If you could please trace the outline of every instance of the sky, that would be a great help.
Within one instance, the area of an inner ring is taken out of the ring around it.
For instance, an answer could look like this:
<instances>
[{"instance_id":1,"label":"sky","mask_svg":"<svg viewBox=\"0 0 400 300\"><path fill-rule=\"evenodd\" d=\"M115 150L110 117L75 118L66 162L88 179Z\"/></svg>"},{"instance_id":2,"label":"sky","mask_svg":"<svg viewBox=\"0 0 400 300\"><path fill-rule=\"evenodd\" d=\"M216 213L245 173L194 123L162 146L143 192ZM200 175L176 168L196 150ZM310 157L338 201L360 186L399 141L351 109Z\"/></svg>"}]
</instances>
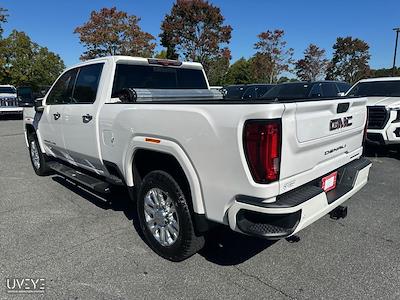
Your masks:
<instances>
[{"instance_id":1,"label":"sky","mask_svg":"<svg viewBox=\"0 0 400 300\"><path fill-rule=\"evenodd\" d=\"M210 0L212 4L220 7L226 23L233 27L232 38L229 46L232 52L232 63L241 57L250 58L255 52L253 46L257 39L257 34L263 31L279 28L284 30L288 46L295 49L295 59L301 58L304 50L311 42L327 50L327 57L331 59L332 51L332 46L338 36L353 36L364 40L369 43L371 56L370 64L372 68L392 67L395 38L393 28L400 27L400 0L349 0L323 1L291 0L281 1L259 0ZM29 0L2 0L0 6L9 9L9 18L8 23L4 25L5 36L13 29L25 32L39 45L48 47L52 51L60 55L68 67L78 62L84 48L79 42L78 36L73 33L74 29L87 21L91 11L107 7L115 6L120 10L124 10L141 18L140 26L146 31L157 37L160 33L160 25L165 15L169 12L174 0L127 0L123 1L91 0L70 0L66 1L48 0L35 1ZM163 47L157 46L158 52Z\"/></svg>"}]
</instances>

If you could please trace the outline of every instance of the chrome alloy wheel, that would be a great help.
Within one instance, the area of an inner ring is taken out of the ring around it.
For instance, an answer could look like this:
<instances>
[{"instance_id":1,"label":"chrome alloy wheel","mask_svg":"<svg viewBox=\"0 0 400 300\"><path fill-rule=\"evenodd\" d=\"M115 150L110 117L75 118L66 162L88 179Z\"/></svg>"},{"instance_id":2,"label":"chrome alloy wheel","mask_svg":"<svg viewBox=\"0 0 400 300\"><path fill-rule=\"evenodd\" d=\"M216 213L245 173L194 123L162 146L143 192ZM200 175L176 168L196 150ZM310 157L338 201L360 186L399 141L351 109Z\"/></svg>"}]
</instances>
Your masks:
<instances>
[{"instance_id":1,"label":"chrome alloy wheel","mask_svg":"<svg viewBox=\"0 0 400 300\"><path fill-rule=\"evenodd\" d=\"M35 141L31 141L30 146L30 152L32 161L34 166L36 170L40 169L40 159L38 149L37 149Z\"/></svg>"},{"instance_id":2,"label":"chrome alloy wheel","mask_svg":"<svg viewBox=\"0 0 400 300\"><path fill-rule=\"evenodd\" d=\"M175 243L179 235L179 221L177 212L174 204L168 193L158 188L152 188L146 193L144 200L144 213L147 226L154 237L162 246L170 246Z\"/></svg>"}]
</instances>

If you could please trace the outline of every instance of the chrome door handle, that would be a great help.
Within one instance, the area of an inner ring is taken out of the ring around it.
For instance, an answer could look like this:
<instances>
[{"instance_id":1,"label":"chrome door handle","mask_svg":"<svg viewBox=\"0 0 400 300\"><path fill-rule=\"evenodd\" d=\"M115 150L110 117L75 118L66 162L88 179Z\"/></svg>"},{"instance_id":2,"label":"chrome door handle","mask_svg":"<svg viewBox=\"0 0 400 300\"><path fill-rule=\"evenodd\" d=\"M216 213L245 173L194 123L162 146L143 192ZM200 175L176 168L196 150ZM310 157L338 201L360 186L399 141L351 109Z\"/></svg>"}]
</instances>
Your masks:
<instances>
[{"instance_id":1,"label":"chrome door handle","mask_svg":"<svg viewBox=\"0 0 400 300\"><path fill-rule=\"evenodd\" d=\"M54 120L58 120L61 116L60 113L56 112L58 113L53 114L54 118Z\"/></svg>"},{"instance_id":2,"label":"chrome door handle","mask_svg":"<svg viewBox=\"0 0 400 300\"><path fill-rule=\"evenodd\" d=\"M93 116L88 114L82 116L83 123L87 123L90 122L93 118Z\"/></svg>"}]
</instances>

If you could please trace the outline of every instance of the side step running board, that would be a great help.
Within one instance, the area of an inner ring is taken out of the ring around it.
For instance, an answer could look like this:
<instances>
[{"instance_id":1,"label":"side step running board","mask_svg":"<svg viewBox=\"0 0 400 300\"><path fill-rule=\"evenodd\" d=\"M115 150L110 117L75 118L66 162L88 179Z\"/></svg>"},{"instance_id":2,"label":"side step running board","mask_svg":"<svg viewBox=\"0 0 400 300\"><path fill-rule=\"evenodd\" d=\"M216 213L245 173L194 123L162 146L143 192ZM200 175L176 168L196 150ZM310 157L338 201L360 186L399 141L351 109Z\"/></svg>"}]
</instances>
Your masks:
<instances>
[{"instance_id":1,"label":"side step running board","mask_svg":"<svg viewBox=\"0 0 400 300\"><path fill-rule=\"evenodd\" d=\"M77 184L93 190L97 192L105 194L110 192L110 184L102 180L79 171L61 163L52 161L48 163L50 168L59 174L76 183Z\"/></svg>"}]
</instances>

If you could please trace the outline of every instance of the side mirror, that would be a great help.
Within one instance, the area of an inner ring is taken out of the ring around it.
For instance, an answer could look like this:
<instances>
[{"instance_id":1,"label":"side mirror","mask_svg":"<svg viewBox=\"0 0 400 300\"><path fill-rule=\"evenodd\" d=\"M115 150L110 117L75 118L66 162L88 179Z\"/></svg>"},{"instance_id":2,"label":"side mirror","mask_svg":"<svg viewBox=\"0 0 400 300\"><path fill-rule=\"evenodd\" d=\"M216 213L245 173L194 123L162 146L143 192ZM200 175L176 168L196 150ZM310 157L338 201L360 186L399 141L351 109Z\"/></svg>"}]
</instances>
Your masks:
<instances>
[{"instance_id":1,"label":"side mirror","mask_svg":"<svg viewBox=\"0 0 400 300\"><path fill-rule=\"evenodd\" d=\"M35 99L34 102L34 108L36 112L40 113L44 111L44 106L42 104L43 98L38 98L40 99Z\"/></svg>"},{"instance_id":2,"label":"side mirror","mask_svg":"<svg viewBox=\"0 0 400 300\"><path fill-rule=\"evenodd\" d=\"M345 92L340 92L336 94L338 95L336 96L343 97L345 96Z\"/></svg>"},{"instance_id":3,"label":"side mirror","mask_svg":"<svg viewBox=\"0 0 400 300\"><path fill-rule=\"evenodd\" d=\"M119 93L119 97L118 97L122 103L132 103L136 102L137 98L137 94L135 90L131 88L123 88Z\"/></svg>"}]
</instances>

